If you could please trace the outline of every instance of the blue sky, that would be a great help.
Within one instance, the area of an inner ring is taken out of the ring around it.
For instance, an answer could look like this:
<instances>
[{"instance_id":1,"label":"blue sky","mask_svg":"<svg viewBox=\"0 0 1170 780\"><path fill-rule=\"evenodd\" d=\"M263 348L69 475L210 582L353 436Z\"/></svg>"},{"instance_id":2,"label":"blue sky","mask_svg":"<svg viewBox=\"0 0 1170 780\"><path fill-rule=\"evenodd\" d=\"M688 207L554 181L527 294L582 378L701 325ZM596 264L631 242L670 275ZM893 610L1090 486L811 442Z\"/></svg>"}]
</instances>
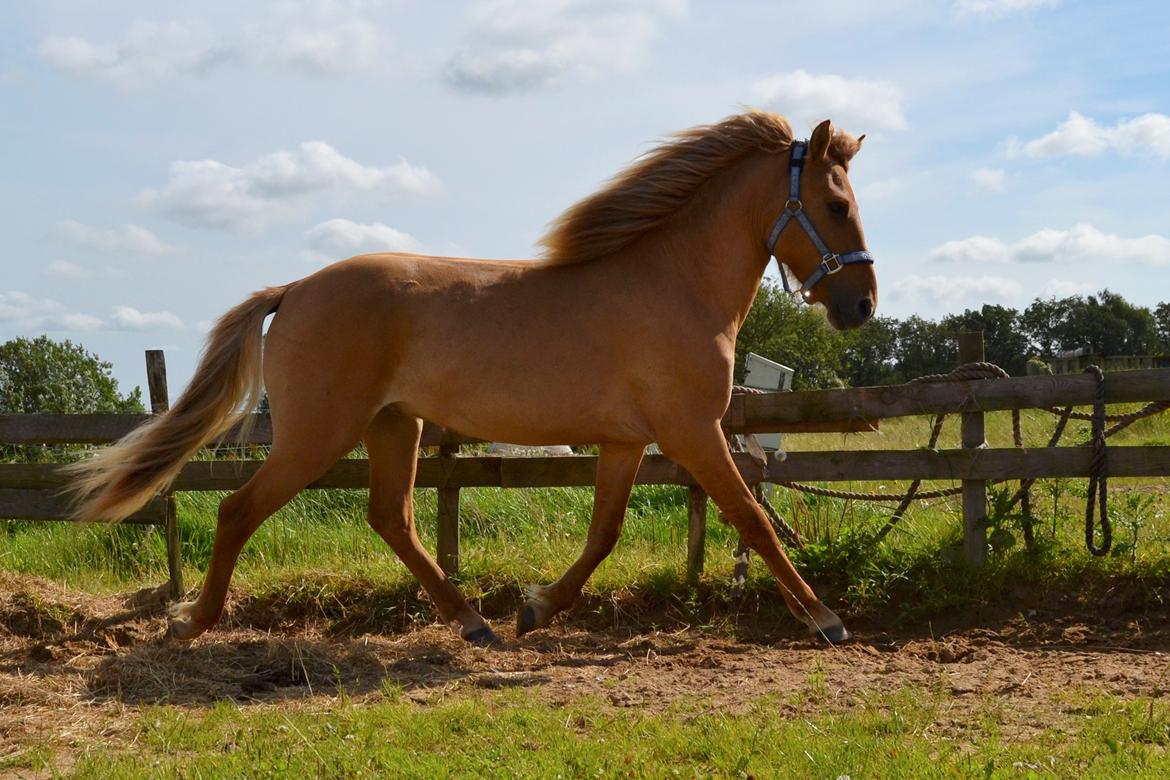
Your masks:
<instances>
[{"instance_id":1,"label":"blue sky","mask_svg":"<svg viewBox=\"0 0 1170 780\"><path fill-rule=\"evenodd\" d=\"M190 376L209 322L253 289L302 277L326 262L363 251L395 249L485 257L531 257L545 224L671 130L713 121L751 104L787 114L801 133L822 117L869 137L851 172L881 286L880 314L937 316L990 302L1022 307L1034 298L1111 289L1142 305L1170 299L1170 7L1163 2L1076 2L1072 0L986 0L702 3L684 0L494 0L476 3L351 0L184 4L7 0L0 23L0 220L5 239L0 276L0 339L41 334L72 339L112 361L122 385L145 384L142 351L166 348L174 391Z\"/></svg>"}]
</instances>

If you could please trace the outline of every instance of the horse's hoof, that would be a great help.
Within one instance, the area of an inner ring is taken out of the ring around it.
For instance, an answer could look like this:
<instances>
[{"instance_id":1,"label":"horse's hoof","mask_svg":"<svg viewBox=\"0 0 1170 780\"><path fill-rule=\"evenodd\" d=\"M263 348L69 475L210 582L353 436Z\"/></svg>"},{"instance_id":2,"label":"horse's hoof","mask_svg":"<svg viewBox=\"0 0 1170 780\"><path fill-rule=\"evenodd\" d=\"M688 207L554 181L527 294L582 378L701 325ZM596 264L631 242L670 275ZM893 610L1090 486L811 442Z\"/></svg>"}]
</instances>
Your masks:
<instances>
[{"instance_id":1,"label":"horse's hoof","mask_svg":"<svg viewBox=\"0 0 1170 780\"><path fill-rule=\"evenodd\" d=\"M826 642L831 645L839 645L847 643L851 641L853 637L852 633L842 624L839 624L822 629L817 632L820 637Z\"/></svg>"},{"instance_id":2,"label":"horse's hoof","mask_svg":"<svg viewBox=\"0 0 1170 780\"><path fill-rule=\"evenodd\" d=\"M461 637L468 642L481 647L487 647L496 644L500 641L498 637L489 626L485 625L480 628L473 631Z\"/></svg>"},{"instance_id":3,"label":"horse's hoof","mask_svg":"<svg viewBox=\"0 0 1170 780\"><path fill-rule=\"evenodd\" d=\"M518 637L538 628L536 611L532 605L526 604L520 612L517 618L517 623L516 632Z\"/></svg>"},{"instance_id":4,"label":"horse's hoof","mask_svg":"<svg viewBox=\"0 0 1170 780\"><path fill-rule=\"evenodd\" d=\"M167 637L171 639L185 642L193 639L203 633L203 629L196 624L191 614L194 604L189 602L172 605L168 610L168 620Z\"/></svg>"}]
</instances>

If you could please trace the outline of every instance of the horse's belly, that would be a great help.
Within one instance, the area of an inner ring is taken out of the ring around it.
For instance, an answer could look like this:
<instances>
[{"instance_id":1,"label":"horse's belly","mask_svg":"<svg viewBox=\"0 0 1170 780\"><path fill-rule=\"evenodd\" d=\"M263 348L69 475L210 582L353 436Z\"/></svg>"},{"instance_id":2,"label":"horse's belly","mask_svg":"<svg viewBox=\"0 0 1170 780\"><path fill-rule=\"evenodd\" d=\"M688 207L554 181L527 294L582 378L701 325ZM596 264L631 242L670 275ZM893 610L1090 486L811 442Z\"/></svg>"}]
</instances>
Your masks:
<instances>
[{"instance_id":1,"label":"horse's belly","mask_svg":"<svg viewBox=\"0 0 1170 780\"><path fill-rule=\"evenodd\" d=\"M484 383L477 384L448 383L397 401L397 405L405 411L465 435L486 440L532 445L622 442L638 443L651 441L653 437L648 425L636 409L632 398L616 396L612 390L585 383L567 383L519 385L515 383Z\"/></svg>"}]
</instances>

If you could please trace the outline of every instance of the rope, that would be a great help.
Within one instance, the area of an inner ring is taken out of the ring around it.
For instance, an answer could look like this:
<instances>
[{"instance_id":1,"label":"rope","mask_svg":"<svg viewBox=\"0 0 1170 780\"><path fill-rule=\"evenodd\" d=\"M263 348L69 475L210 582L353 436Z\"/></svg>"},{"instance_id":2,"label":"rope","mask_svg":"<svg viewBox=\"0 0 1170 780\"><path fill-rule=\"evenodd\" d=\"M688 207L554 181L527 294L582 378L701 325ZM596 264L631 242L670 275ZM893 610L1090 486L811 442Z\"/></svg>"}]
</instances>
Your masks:
<instances>
[{"instance_id":1,"label":"rope","mask_svg":"<svg viewBox=\"0 0 1170 780\"><path fill-rule=\"evenodd\" d=\"M1046 447L1051 448L1058 444L1071 418L1092 422L1092 438L1081 446L1092 446L1085 526L1087 548L1095 556L1107 555L1112 546L1112 529L1107 507L1106 439L1137 421L1169 409L1170 401L1151 402L1135 412L1110 415L1105 413L1104 375L1098 366L1090 366L1084 371L1096 377L1093 413L1074 412L1072 407L1039 407L1060 418ZM962 492L962 486L919 493L922 480L914 480L902 495L838 490L790 481L774 483L794 490L818 496L850 500L875 501L900 501L899 505L871 541L877 543L884 539L901 520L912 501L954 496ZM990 362L975 362L963 365L948 373L928 375L910 380L907 384L960 381L1009 377L1004 369ZM1004 510L1009 512L1019 503L1025 543L1031 548L1035 541L1029 491L1037 479L1025 477ZM803 547L803 543L794 529L785 522L760 491L756 490L757 499L786 543ZM1012 409L1012 420L1014 447L1023 448L1020 411ZM931 450L936 447L946 415L940 414L935 417L928 446ZM738 385L733 387L733 394L759 394L767 391ZM1101 545L1096 545L1096 508L1100 511ZM991 484L1001 484L1009 480L995 480ZM1115 423L1106 429L1105 422ZM759 464L767 471L766 462Z\"/></svg>"}]
</instances>

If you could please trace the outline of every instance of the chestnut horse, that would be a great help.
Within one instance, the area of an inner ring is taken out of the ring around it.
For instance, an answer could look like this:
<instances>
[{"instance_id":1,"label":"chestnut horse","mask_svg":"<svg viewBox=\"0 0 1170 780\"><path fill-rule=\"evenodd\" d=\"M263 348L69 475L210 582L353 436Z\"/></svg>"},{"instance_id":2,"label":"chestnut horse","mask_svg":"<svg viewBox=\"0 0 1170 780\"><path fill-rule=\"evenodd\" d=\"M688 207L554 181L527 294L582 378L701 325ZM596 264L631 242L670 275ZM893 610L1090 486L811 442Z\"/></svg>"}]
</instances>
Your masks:
<instances>
[{"instance_id":1,"label":"chestnut horse","mask_svg":"<svg viewBox=\"0 0 1170 780\"><path fill-rule=\"evenodd\" d=\"M531 589L518 619L518 635L545 625L576 598L586 580L615 545L645 446L651 442L688 470L774 574L794 617L829 641L845 641L849 632L799 576L729 455L720 423L730 399L735 340L772 255L800 281L806 300L824 305L834 328L854 328L870 317L876 304L876 280L846 170L862 141L821 122L807 143L794 141L788 120L771 113L751 111L677 134L558 218L543 241L547 253L541 261L491 261L394 253L365 254L334 264L291 284L259 291L217 321L190 385L171 409L94 458L74 466L77 518L123 519L168 485L197 450L238 423L267 388L274 436L269 458L243 488L221 501L210 566L197 600L171 607L171 635L190 640L218 621L240 549L262 522L364 439L370 466L369 521L426 589L442 618L470 642L491 643L496 635L420 544L414 526L412 488L423 419L476 438L522 444L600 444L592 519L584 552L556 583ZM275 312L265 338L263 321Z\"/></svg>"}]
</instances>

